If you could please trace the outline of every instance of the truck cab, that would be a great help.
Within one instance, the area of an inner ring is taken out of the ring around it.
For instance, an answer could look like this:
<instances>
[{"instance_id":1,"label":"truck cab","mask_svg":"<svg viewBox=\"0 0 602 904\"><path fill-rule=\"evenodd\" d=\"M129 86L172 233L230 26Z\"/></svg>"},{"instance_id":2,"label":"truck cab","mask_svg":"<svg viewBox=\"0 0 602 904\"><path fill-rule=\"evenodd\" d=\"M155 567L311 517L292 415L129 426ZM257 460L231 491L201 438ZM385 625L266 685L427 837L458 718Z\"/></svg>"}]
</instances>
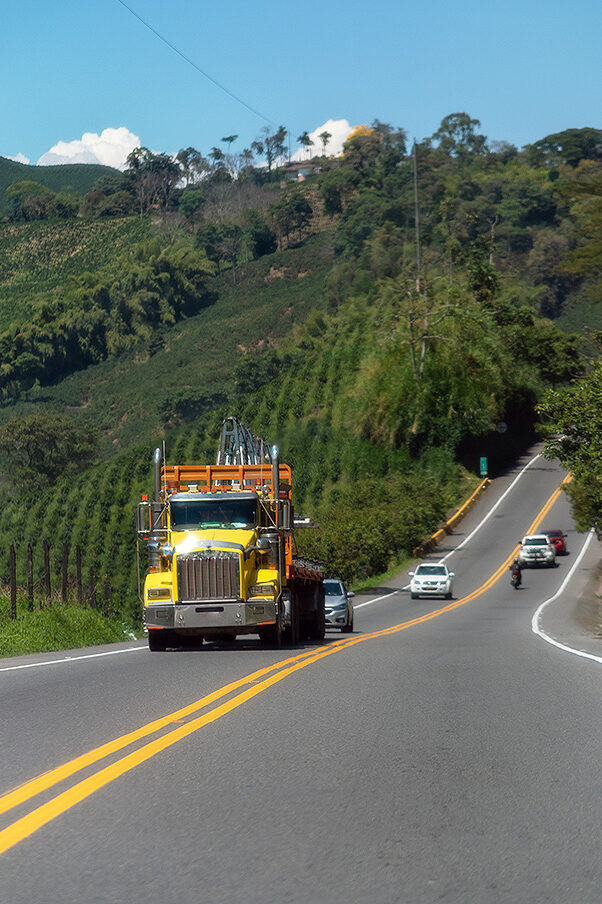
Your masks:
<instances>
[{"instance_id":1,"label":"truck cab","mask_svg":"<svg viewBox=\"0 0 602 904\"><path fill-rule=\"evenodd\" d=\"M224 464L161 467L161 450L155 450L155 493L153 502L144 497L137 510L137 536L148 542L149 564L142 595L143 617L151 651L179 645L186 638L225 640L241 634L258 634L262 642L279 646L282 641L294 643L305 637L321 640L325 632L323 571L320 564L292 557L292 479L290 466L280 464L276 453L269 464Z\"/></svg>"}]
</instances>

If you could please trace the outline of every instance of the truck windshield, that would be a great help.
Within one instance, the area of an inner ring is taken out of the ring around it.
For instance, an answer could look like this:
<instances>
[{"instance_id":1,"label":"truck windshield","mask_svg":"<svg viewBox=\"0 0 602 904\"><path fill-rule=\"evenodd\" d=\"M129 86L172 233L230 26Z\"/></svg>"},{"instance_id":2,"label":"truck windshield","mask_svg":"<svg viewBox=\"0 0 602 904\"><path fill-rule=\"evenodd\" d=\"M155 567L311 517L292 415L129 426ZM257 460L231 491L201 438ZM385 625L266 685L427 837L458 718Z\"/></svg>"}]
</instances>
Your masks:
<instances>
[{"instance_id":1,"label":"truck windshield","mask_svg":"<svg viewBox=\"0 0 602 904\"><path fill-rule=\"evenodd\" d=\"M176 531L218 528L225 529L251 529L257 525L257 514L258 504L256 499L246 499L230 500L226 498L222 500L210 499L183 501L174 501L170 503L171 528Z\"/></svg>"}]
</instances>

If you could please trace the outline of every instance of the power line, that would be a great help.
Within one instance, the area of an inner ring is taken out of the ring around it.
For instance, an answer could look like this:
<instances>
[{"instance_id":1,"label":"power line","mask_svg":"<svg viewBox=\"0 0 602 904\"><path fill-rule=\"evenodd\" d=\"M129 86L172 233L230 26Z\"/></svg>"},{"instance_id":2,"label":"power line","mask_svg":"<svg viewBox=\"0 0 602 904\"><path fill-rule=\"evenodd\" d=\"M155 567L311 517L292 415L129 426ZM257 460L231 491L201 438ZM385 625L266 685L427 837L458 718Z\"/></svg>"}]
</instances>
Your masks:
<instances>
[{"instance_id":1,"label":"power line","mask_svg":"<svg viewBox=\"0 0 602 904\"><path fill-rule=\"evenodd\" d=\"M209 81L214 85L255 115L276 128L275 122L247 103L215 79L200 67L177 47L160 33L148 22L143 18L123 0L116 0L126 9L159 39Z\"/></svg>"}]
</instances>

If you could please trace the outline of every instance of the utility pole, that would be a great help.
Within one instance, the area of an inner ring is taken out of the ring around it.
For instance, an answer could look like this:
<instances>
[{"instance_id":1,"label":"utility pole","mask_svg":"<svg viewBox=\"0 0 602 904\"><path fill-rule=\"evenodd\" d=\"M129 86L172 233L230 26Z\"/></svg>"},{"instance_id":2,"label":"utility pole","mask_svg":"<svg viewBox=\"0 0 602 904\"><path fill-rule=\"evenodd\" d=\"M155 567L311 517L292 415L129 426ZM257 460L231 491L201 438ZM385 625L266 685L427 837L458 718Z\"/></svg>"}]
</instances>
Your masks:
<instances>
[{"instance_id":1,"label":"utility pole","mask_svg":"<svg viewBox=\"0 0 602 904\"><path fill-rule=\"evenodd\" d=\"M416 143L414 139L413 148L413 169L414 191L415 234L416 250L416 289L419 294L420 292L421 257L420 238L420 224L419 217L418 194L417 165L417 156Z\"/></svg>"}]
</instances>

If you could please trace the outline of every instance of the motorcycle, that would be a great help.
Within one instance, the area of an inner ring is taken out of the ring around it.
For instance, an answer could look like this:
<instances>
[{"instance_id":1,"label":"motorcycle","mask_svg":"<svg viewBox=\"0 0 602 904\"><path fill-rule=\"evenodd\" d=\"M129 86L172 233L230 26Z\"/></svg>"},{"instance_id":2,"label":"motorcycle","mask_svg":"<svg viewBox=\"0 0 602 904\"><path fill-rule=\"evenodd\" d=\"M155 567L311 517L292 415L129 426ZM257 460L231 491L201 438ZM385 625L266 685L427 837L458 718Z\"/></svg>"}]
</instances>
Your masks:
<instances>
[{"instance_id":1,"label":"motorcycle","mask_svg":"<svg viewBox=\"0 0 602 904\"><path fill-rule=\"evenodd\" d=\"M511 585L516 589L518 589L520 585L522 580L521 571L518 569L513 569L511 576Z\"/></svg>"}]
</instances>

